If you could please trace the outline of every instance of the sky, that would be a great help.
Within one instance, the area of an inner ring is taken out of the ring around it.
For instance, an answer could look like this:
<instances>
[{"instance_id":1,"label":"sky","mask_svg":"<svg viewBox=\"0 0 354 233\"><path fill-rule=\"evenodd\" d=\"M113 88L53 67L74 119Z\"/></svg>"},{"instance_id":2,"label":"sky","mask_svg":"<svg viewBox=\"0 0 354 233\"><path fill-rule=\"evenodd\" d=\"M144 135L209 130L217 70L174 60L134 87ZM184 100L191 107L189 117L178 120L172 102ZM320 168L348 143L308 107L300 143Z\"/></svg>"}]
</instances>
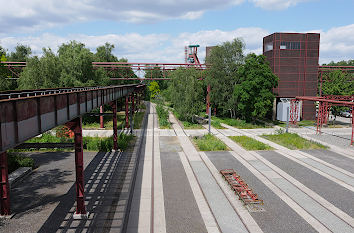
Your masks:
<instances>
[{"instance_id":1,"label":"sky","mask_svg":"<svg viewBox=\"0 0 354 233\"><path fill-rule=\"evenodd\" d=\"M197 44L201 46L198 52L199 59L203 62L205 58L205 47L221 44L234 38L238 37L242 38L246 45L245 53L253 52L257 54L262 54L262 38L275 32L320 32L320 64L336 61L354 59L354 0L203 0L107 0L103 1L95 0L0 0L2 8L0 16L0 45L11 52L17 44L21 44L30 46L34 55L41 56L43 47L57 51L57 47L72 40L83 42L93 53L98 46L108 42L115 45L114 54L119 58L125 57L131 62L147 62L184 63L184 46L190 44Z\"/></svg>"}]
</instances>

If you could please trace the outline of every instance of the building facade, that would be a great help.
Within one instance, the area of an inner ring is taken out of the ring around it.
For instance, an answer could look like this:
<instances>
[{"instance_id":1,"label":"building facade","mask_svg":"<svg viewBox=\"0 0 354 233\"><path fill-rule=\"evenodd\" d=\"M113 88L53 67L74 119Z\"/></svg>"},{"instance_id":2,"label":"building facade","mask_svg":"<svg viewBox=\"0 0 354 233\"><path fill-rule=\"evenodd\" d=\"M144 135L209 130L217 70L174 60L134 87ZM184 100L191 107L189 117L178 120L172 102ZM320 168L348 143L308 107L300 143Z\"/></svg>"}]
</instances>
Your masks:
<instances>
[{"instance_id":1,"label":"building facade","mask_svg":"<svg viewBox=\"0 0 354 233\"><path fill-rule=\"evenodd\" d=\"M274 33L263 38L263 55L265 55L270 64L273 73L279 77L279 86L272 91L277 95L277 103L283 98L292 98L296 96L316 96L318 88L318 67L320 34L316 33ZM315 119L316 108L313 102L307 101L302 102L301 115L302 119L311 120Z\"/></svg>"}]
</instances>

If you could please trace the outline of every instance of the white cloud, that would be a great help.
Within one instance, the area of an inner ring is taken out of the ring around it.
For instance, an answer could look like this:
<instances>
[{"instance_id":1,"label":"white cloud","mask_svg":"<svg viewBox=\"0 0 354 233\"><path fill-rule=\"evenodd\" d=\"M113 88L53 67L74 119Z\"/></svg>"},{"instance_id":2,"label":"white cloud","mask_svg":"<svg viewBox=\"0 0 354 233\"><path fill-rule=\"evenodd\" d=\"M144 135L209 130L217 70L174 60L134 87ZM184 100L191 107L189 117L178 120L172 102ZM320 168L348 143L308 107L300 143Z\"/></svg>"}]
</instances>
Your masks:
<instances>
[{"instance_id":1,"label":"white cloud","mask_svg":"<svg viewBox=\"0 0 354 233\"><path fill-rule=\"evenodd\" d=\"M29 45L35 54L40 55L42 47L49 47L56 51L58 46L71 40L76 40L85 43L93 52L99 46L107 42L113 44L117 47L114 52L119 58L124 57L128 58L132 62L184 62L184 46L190 44L200 44L198 52L200 59L203 63L205 55L205 46L211 46L219 44L226 41L230 41L237 37L242 37L246 45L246 53L253 52L257 54L262 54L262 41L263 37L271 33L265 29L254 27L249 28L239 28L234 30L228 31L217 30L201 31L193 33L181 33L177 36L173 36L168 34L150 34L144 35L136 33L122 34L110 34L98 36L91 36L82 34L70 35L63 37L46 33L39 36L21 37L5 37L0 40L0 45L11 50L19 43ZM327 63L333 60L336 61L354 59L354 24L345 26L333 28L327 31L313 30L307 32L321 32L320 57L320 63Z\"/></svg>"},{"instance_id":2,"label":"white cloud","mask_svg":"<svg viewBox=\"0 0 354 233\"><path fill-rule=\"evenodd\" d=\"M32 32L58 25L88 21L102 20L123 21L137 23L147 23L171 19L186 19L193 20L201 17L205 11L224 8L242 3L245 0L196 0L192 1L188 0L131 0L127 1L119 0L108 0L104 1L96 0L47 0L44 2L41 0L22 0L10 1L0 0L0 6L6 6L6 10L2 10L0 16L0 33L7 35L10 32Z\"/></svg>"},{"instance_id":3,"label":"white cloud","mask_svg":"<svg viewBox=\"0 0 354 233\"><path fill-rule=\"evenodd\" d=\"M193 20L202 17L206 11L222 9L227 7L239 5L247 0L197 0L192 1L188 0L131 0L127 1L119 0L63 0L59 1L55 0L30 0L18 0L14 1L0 0L0 5L7 8L1 11L0 18L0 35L6 35L10 33L17 32L25 33L28 32L36 32L44 29L66 24L100 20L109 20L119 22L144 23L148 23L172 19L182 19ZM308 0L248 0L258 7L269 10L281 10L295 5L300 2L310 1Z\"/></svg>"},{"instance_id":4,"label":"white cloud","mask_svg":"<svg viewBox=\"0 0 354 233\"><path fill-rule=\"evenodd\" d=\"M281 10L286 9L292 6L294 6L301 2L311 1L309 0L249 0L252 2L258 7L260 7L267 10Z\"/></svg>"}]
</instances>

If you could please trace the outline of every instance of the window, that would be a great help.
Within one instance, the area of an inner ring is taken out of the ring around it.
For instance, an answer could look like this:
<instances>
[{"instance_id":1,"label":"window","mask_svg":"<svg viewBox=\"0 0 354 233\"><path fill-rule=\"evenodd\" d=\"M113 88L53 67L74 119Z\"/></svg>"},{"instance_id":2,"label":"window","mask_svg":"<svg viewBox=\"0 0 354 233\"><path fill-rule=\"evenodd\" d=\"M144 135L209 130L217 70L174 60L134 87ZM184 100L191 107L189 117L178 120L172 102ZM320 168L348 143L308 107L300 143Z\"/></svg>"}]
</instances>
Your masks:
<instances>
[{"instance_id":1,"label":"window","mask_svg":"<svg viewBox=\"0 0 354 233\"><path fill-rule=\"evenodd\" d=\"M300 49L300 42L281 42L280 47L280 49L285 49L296 50Z\"/></svg>"},{"instance_id":2,"label":"window","mask_svg":"<svg viewBox=\"0 0 354 233\"><path fill-rule=\"evenodd\" d=\"M266 43L265 46L265 52L273 50L273 42L268 42L270 43Z\"/></svg>"}]
</instances>

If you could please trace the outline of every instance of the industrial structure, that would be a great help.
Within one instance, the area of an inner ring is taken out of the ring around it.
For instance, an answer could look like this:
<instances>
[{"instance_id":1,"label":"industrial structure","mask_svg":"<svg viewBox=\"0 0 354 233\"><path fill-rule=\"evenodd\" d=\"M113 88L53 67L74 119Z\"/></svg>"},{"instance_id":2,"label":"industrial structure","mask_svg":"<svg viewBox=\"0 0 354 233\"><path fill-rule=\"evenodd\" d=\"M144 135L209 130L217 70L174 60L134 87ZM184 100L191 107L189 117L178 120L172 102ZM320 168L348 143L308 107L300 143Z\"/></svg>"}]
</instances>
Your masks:
<instances>
[{"instance_id":1,"label":"industrial structure","mask_svg":"<svg viewBox=\"0 0 354 233\"><path fill-rule=\"evenodd\" d=\"M74 132L75 163L76 173L76 197L77 205L76 214L79 216L86 215L84 191L84 179L82 129L82 120L81 116L97 108L106 104L111 104L113 111L113 146L114 150L118 150L117 115L117 105L116 101L121 98L125 98L126 127L128 126L129 114L129 101L132 101L130 113L133 113L135 105L134 100L134 95L140 99L138 94L144 90L145 85L135 85L108 86L106 87L85 87L63 88L31 90L16 90L0 92L0 195L0 215L10 215L10 191L8 177L8 172L7 155L6 151L19 145L27 140L43 133L60 125L65 125Z\"/></svg>"},{"instance_id":2,"label":"industrial structure","mask_svg":"<svg viewBox=\"0 0 354 233\"><path fill-rule=\"evenodd\" d=\"M319 57L319 50L320 34L316 33L274 33L263 38L263 53L266 57L274 74L279 77L279 82L278 87L273 90L277 97L275 105L281 101L293 98L296 96L316 96L318 92L318 79L319 67L318 63ZM301 107L300 115L302 119L311 120L315 119L316 108L313 101L306 101L304 100Z\"/></svg>"}]
</instances>

